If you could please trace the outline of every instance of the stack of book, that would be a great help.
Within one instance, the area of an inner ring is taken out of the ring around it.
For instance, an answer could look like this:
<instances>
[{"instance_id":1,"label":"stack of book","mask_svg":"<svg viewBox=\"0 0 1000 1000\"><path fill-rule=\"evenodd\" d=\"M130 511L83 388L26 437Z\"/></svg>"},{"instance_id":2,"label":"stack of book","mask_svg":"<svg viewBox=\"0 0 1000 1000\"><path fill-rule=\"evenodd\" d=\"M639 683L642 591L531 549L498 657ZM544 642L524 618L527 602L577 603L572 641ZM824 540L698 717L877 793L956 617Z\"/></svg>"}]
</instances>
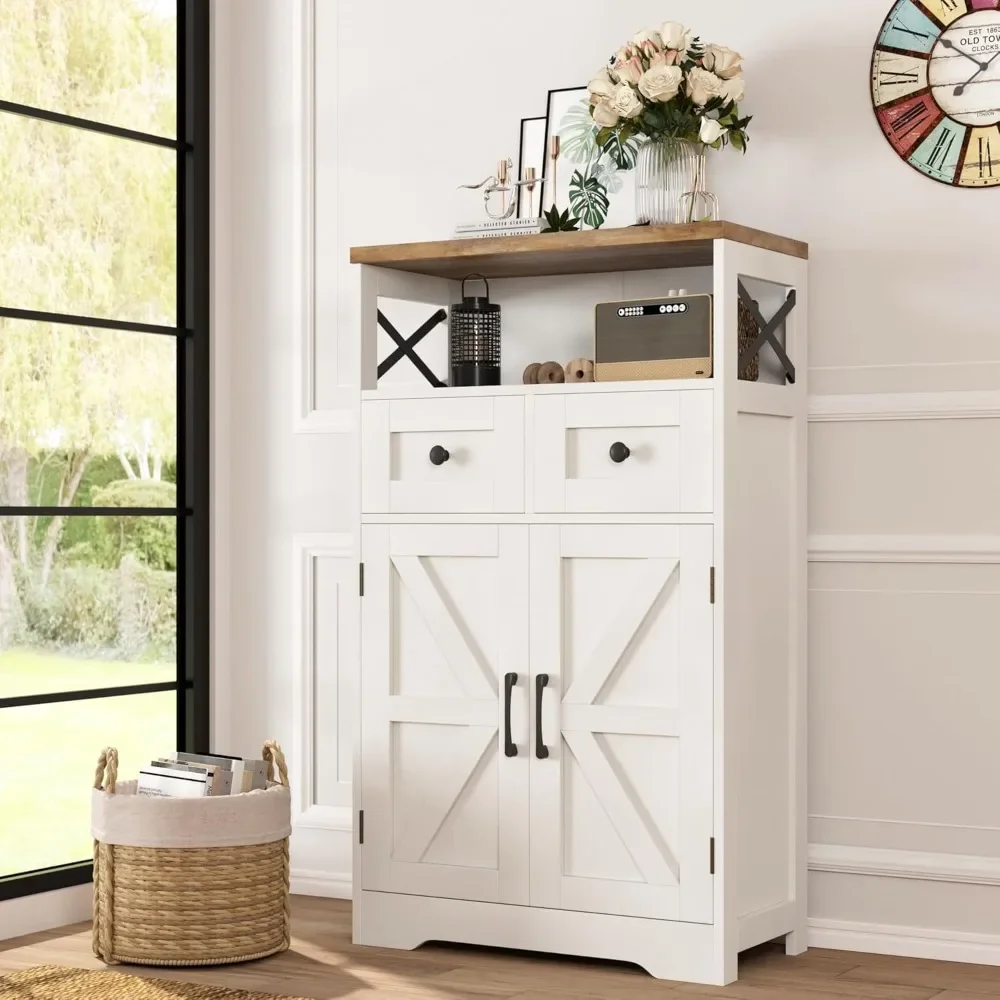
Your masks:
<instances>
[{"instance_id":1,"label":"stack of book","mask_svg":"<svg viewBox=\"0 0 1000 1000\"><path fill-rule=\"evenodd\" d=\"M457 225L455 231L456 238L485 238L524 235L533 235L541 232L541 219L517 219L495 220L488 219L479 222L462 224Z\"/></svg>"},{"instance_id":2,"label":"stack of book","mask_svg":"<svg viewBox=\"0 0 1000 1000\"><path fill-rule=\"evenodd\" d=\"M267 763L263 760L217 755L209 755L175 752L174 756L158 758L140 770L137 790L140 795L175 797L196 797L238 794L266 788Z\"/></svg>"}]
</instances>

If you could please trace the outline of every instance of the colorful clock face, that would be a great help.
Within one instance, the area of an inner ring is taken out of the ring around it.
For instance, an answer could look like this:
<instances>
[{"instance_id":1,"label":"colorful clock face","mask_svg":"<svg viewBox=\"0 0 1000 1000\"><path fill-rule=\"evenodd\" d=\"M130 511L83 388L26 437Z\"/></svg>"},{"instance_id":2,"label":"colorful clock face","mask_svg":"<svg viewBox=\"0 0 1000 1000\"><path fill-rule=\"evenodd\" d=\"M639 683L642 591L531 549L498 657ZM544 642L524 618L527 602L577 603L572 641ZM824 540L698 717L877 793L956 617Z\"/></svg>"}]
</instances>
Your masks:
<instances>
[{"instance_id":1,"label":"colorful clock face","mask_svg":"<svg viewBox=\"0 0 1000 1000\"><path fill-rule=\"evenodd\" d=\"M1000 0L897 0L881 29L872 60L872 97L879 125L898 155L914 168L943 183L972 188L1000 185Z\"/></svg>"}]
</instances>

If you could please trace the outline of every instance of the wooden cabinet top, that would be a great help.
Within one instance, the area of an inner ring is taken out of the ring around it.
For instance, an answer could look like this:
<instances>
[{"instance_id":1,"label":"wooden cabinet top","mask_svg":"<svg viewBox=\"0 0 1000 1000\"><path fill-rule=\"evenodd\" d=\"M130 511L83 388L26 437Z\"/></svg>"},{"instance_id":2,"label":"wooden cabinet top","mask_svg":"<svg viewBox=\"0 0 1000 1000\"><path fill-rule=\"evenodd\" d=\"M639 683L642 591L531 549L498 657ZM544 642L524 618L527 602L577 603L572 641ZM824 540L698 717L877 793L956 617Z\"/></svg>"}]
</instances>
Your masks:
<instances>
[{"instance_id":1,"label":"wooden cabinet top","mask_svg":"<svg viewBox=\"0 0 1000 1000\"><path fill-rule=\"evenodd\" d=\"M351 248L350 262L457 280L477 271L491 278L507 278L706 266L713 264L713 240L725 239L807 260L808 244L723 221L663 226L646 226L518 236L460 239L432 242L359 247Z\"/></svg>"}]
</instances>

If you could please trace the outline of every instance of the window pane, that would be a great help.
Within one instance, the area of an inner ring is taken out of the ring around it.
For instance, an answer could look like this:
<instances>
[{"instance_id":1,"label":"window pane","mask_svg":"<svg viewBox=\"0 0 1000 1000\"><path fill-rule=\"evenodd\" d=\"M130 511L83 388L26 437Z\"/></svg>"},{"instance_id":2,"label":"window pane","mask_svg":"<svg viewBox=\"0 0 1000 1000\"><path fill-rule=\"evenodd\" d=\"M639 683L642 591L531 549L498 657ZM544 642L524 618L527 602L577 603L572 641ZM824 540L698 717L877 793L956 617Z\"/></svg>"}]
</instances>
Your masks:
<instances>
[{"instance_id":1,"label":"window pane","mask_svg":"<svg viewBox=\"0 0 1000 1000\"><path fill-rule=\"evenodd\" d=\"M0 877L27 871L90 859L93 848L90 832L90 795L97 759L104 746L115 746L120 755L119 779L137 778L139 767L155 757L176 750L176 691L159 693L123 696L85 701L0 709L0 729L8 745L17 749L4 766L0 782Z\"/></svg>"},{"instance_id":2,"label":"window pane","mask_svg":"<svg viewBox=\"0 0 1000 1000\"><path fill-rule=\"evenodd\" d=\"M10 0L0 5L0 99L159 135L176 135L176 97L177 75L176 41L177 23L176 0Z\"/></svg>"},{"instance_id":3,"label":"window pane","mask_svg":"<svg viewBox=\"0 0 1000 1000\"><path fill-rule=\"evenodd\" d=\"M175 680L176 673L176 518L124 516L114 517L37 518L24 516L0 518L0 698Z\"/></svg>"},{"instance_id":4,"label":"window pane","mask_svg":"<svg viewBox=\"0 0 1000 1000\"><path fill-rule=\"evenodd\" d=\"M166 325L175 324L176 276L176 155L173 150L0 112L0 306Z\"/></svg>"},{"instance_id":5,"label":"window pane","mask_svg":"<svg viewBox=\"0 0 1000 1000\"><path fill-rule=\"evenodd\" d=\"M0 319L0 506L53 506L176 507L176 341L173 337Z\"/></svg>"}]
</instances>

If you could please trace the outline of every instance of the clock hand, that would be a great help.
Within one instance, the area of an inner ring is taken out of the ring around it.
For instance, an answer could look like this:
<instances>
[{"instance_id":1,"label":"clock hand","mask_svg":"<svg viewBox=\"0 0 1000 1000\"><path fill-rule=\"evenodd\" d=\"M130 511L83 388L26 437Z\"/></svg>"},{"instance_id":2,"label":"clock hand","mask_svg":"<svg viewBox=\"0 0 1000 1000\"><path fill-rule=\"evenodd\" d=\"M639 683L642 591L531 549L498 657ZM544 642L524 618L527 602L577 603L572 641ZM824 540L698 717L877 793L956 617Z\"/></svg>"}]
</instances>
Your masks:
<instances>
[{"instance_id":1,"label":"clock hand","mask_svg":"<svg viewBox=\"0 0 1000 1000\"><path fill-rule=\"evenodd\" d=\"M941 45L961 55L974 62L979 68L981 70L985 68L985 64L982 63L972 55L962 50L948 39L942 37L940 40Z\"/></svg>"},{"instance_id":2,"label":"clock hand","mask_svg":"<svg viewBox=\"0 0 1000 1000\"><path fill-rule=\"evenodd\" d=\"M961 96L969 85L983 72L989 69L992 64L1000 54L1000 49L988 61L980 64L980 68L965 83L957 85L954 91L954 96Z\"/></svg>"}]
</instances>

